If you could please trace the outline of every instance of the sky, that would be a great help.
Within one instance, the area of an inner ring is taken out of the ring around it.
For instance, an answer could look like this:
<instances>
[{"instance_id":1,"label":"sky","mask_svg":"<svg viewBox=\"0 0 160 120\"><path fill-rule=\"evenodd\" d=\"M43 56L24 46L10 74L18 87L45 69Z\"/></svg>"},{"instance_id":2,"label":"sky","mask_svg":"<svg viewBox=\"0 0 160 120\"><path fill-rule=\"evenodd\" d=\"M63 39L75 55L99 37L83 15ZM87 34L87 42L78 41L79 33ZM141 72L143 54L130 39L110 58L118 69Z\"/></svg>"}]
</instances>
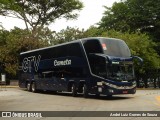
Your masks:
<instances>
[{"instance_id":1,"label":"sky","mask_svg":"<svg viewBox=\"0 0 160 120\"><path fill-rule=\"evenodd\" d=\"M103 6L111 7L114 2L118 2L121 0L79 0L83 2L84 6L84 8L80 11L78 12L79 14L78 18L75 20L71 20L67 21L64 19L58 19L53 23L50 25L49 26L49 27L51 30L59 32L60 30L65 29L68 27L66 26L73 27L74 27L87 30L91 25L96 25L101 19L105 10L105 8ZM25 25L23 21L18 19L5 17L0 16L0 22L5 29L8 30L15 28L13 27L15 26L24 29L25 27Z\"/></svg>"}]
</instances>

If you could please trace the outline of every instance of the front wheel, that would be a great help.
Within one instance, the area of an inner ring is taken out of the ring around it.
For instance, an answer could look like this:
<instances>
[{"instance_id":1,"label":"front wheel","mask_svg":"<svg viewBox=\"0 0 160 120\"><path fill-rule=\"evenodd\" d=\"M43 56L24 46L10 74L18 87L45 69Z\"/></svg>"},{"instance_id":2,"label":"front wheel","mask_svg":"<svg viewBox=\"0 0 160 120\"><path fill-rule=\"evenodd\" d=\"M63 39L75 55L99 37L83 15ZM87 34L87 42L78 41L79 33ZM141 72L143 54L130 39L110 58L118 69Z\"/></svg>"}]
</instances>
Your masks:
<instances>
[{"instance_id":1,"label":"front wheel","mask_svg":"<svg viewBox=\"0 0 160 120\"><path fill-rule=\"evenodd\" d=\"M31 86L32 93L33 91L35 94L36 90L37 92L35 82L33 82Z\"/></svg>"},{"instance_id":2,"label":"front wheel","mask_svg":"<svg viewBox=\"0 0 160 120\"><path fill-rule=\"evenodd\" d=\"M85 83L83 86L83 97L86 98L88 97L88 87Z\"/></svg>"}]
</instances>

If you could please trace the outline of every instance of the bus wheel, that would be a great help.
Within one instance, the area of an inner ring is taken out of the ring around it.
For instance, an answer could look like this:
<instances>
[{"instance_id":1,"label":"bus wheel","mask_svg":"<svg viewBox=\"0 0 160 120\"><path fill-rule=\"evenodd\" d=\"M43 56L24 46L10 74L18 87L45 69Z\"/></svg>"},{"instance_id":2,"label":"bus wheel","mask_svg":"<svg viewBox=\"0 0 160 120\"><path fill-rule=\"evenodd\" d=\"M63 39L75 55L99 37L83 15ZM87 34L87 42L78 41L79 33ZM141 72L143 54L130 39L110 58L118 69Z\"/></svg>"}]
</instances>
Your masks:
<instances>
[{"instance_id":1,"label":"bus wheel","mask_svg":"<svg viewBox=\"0 0 160 120\"><path fill-rule=\"evenodd\" d=\"M88 97L88 88L86 84L84 84L83 87L83 97L86 98Z\"/></svg>"},{"instance_id":2,"label":"bus wheel","mask_svg":"<svg viewBox=\"0 0 160 120\"><path fill-rule=\"evenodd\" d=\"M36 86L34 81L31 85L31 88L32 92L36 92Z\"/></svg>"},{"instance_id":3,"label":"bus wheel","mask_svg":"<svg viewBox=\"0 0 160 120\"><path fill-rule=\"evenodd\" d=\"M72 96L75 97L77 96L77 92L75 84L73 83L71 87Z\"/></svg>"},{"instance_id":4,"label":"bus wheel","mask_svg":"<svg viewBox=\"0 0 160 120\"><path fill-rule=\"evenodd\" d=\"M31 91L31 85L28 81L27 86L27 91Z\"/></svg>"}]
</instances>

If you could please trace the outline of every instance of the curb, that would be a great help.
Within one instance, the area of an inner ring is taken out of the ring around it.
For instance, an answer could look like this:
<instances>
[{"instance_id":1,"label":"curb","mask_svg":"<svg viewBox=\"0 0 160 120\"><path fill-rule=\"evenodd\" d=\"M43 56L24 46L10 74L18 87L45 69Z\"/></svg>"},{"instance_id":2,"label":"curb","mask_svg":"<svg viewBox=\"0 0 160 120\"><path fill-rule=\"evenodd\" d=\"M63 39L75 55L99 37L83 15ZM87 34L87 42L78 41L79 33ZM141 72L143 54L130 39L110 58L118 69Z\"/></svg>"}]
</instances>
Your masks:
<instances>
[{"instance_id":1,"label":"curb","mask_svg":"<svg viewBox=\"0 0 160 120\"><path fill-rule=\"evenodd\" d=\"M19 88L19 86L6 86L2 85L4 86L0 86L0 88Z\"/></svg>"},{"instance_id":2,"label":"curb","mask_svg":"<svg viewBox=\"0 0 160 120\"><path fill-rule=\"evenodd\" d=\"M137 90L160 90L160 88L137 88Z\"/></svg>"}]
</instances>

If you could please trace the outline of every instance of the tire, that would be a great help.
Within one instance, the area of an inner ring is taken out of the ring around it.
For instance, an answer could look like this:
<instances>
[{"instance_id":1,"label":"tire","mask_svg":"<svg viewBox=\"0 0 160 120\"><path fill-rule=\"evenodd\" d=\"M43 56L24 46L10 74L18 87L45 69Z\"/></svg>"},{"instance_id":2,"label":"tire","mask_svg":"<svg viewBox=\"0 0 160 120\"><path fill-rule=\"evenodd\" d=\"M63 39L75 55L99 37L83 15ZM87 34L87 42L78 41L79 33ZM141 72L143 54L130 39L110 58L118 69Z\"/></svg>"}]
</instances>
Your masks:
<instances>
[{"instance_id":1,"label":"tire","mask_svg":"<svg viewBox=\"0 0 160 120\"><path fill-rule=\"evenodd\" d=\"M36 91L37 93L36 86L36 85L34 81L31 85L31 91L35 93Z\"/></svg>"},{"instance_id":2,"label":"tire","mask_svg":"<svg viewBox=\"0 0 160 120\"><path fill-rule=\"evenodd\" d=\"M84 98L88 98L88 88L86 84L84 84L83 87L83 96Z\"/></svg>"},{"instance_id":3,"label":"tire","mask_svg":"<svg viewBox=\"0 0 160 120\"><path fill-rule=\"evenodd\" d=\"M29 91L30 93L31 89L31 85L28 81L27 86L27 91Z\"/></svg>"},{"instance_id":4,"label":"tire","mask_svg":"<svg viewBox=\"0 0 160 120\"><path fill-rule=\"evenodd\" d=\"M73 97L76 97L77 96L77 92L75 84L73 83L71 87L71 92Z\"/></svg>"}]
</instances>

